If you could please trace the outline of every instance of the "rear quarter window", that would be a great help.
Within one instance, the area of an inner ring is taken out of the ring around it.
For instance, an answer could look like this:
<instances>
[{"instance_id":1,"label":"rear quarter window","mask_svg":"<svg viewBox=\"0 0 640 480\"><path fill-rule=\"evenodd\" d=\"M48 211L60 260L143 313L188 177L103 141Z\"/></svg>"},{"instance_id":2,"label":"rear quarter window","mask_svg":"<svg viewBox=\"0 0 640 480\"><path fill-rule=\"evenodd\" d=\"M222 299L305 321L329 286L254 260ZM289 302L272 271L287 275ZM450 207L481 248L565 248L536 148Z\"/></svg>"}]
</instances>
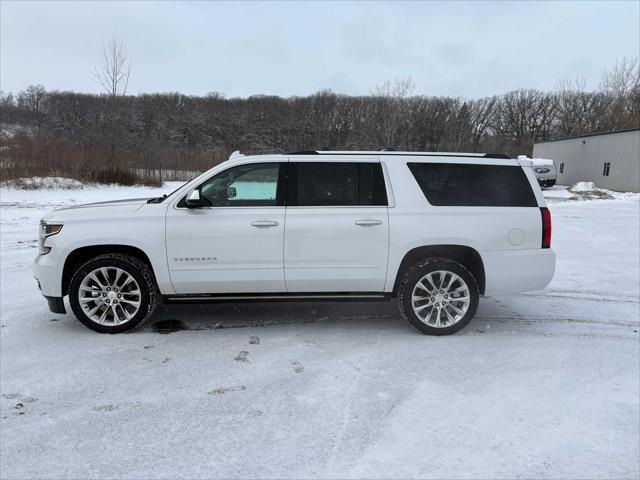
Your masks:
<instances>
[{"instance_id":1,"label":"rear quarter window","mask_svg":"<svg viewBox=\"0 0 640 480\"><path fill-rule=\"evenodd\" d=\"M409 168L429 203L435 206L483 206L506 207L537 207L537 201L525 173L520 166L435 163L408 163Z\"/></svg>"}]
</instances>

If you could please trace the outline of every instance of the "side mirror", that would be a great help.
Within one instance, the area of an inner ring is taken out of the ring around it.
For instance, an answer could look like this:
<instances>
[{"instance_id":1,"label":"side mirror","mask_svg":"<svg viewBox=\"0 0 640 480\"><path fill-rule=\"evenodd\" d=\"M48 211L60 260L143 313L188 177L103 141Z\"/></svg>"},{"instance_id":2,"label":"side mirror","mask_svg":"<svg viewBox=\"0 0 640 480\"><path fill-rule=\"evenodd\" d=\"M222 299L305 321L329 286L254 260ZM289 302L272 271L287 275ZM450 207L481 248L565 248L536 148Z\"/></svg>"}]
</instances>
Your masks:
<instances>
[{"instance_id":1,"label":"side mirror","mask_svg":"<svg viewBox=\"0 0 640 480\"><path fill-rule=\"evenodd\" d=\"M234 187L229 186L228 188L227 186L227 199L231 199L236 197L237 193L236 188Z\"/></svg>"},{"instance_id":2,"label":"side mirror","mask_svg":"<svg viewBox=\"0 0 640 480\"><path fill-rule=\"evenodd\" d=\"M200 208L204 206L204 205L200 196L200 189L194 189L187 195L186 200L186 206L189 208Z\"/></svg>"}]
</instances>

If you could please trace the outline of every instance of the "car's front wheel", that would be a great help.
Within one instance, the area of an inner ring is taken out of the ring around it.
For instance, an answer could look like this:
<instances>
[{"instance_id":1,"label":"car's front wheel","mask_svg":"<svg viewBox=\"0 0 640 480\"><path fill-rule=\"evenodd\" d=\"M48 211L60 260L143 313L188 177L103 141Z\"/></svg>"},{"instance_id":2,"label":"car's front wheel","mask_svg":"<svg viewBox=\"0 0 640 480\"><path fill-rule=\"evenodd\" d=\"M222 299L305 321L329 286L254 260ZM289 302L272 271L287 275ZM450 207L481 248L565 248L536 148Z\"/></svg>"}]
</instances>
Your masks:
<instances>
[{"instance_id":1,"label":"car's front wheel","mask_svg":"<svg viewBox=\"0 0 640 480\"><path fill-rule=\"evenodd\" d=\"M106 254L94 258L85 263L75 271L70 283L69 299L71 307L79 321L92 330L103 333L120 333L131 330L139 326L153 313L157 302L155 282L149 266L134 257L120 254Z\"/></svg>"},{"instance_id":2,"label":"car's front wheel","mask_svg":"<svg viewBox=\"0 0 640 480\"><path fill-rule=\"evenodd\" d=\"M404 275L401 282L399 292L399 305L402 314L416 329L423 333L433 335L446 335L454 333L465 327L475 315L479 299L479 292L477 282L471 273L461 264L452 260L441 258L433 258L413 265Z\"/></svg>"}]
</instances>

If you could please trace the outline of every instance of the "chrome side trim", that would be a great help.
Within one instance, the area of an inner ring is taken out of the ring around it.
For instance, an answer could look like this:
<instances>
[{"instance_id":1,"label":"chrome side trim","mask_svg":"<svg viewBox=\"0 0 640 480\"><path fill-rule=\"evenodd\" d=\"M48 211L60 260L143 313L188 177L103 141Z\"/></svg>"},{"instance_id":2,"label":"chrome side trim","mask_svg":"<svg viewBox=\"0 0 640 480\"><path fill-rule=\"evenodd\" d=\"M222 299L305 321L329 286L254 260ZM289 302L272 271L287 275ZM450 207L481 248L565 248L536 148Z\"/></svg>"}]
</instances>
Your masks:
<instances>
[{"instance_id":1,"label":"chrome side trim","mask_svg":"<svg viewBox=\"0 0 640 480\"><path fill-rule=\"evenodd\" d=\"M230 296L208 295L197 296L193 295L177 296L168 295L164 296L165 300L171 302L179 301L180 302L197 302L217 300L297 300L320 299L325 299L329 300L336 299L379 299L388 298L388 295L382 294L357 294L305 295L297 295L236 295Z\"/></svg>"}]
</instances>

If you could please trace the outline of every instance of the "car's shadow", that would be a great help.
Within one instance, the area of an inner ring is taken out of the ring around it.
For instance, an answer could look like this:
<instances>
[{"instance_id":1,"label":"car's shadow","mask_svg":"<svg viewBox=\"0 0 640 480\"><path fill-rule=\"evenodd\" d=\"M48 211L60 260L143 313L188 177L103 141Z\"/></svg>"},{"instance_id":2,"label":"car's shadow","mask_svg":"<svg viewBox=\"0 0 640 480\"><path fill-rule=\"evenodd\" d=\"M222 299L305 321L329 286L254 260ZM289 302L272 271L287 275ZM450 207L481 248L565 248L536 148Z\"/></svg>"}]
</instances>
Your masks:
<instances>
[{"instance_id":1,"label":"car's shadow","mask_svg":"<svg viewBox=\"0 0 640 480\"><path fill-rule=\"evenodd\" d=\"M402 325L404 321L401 317L395 302L333 302L245 302L194 304L161 304L146 324L145 329L163 333L169 333L181 330L200 330L294 324L338 322L350 320L360 320L375 323L395 324Z\"/></svg>"},{"instance_id":2,"label":"car's shadow","mask_svg":"<svg viewBox=\"0 0 640 480\"><path fill-rule=\"evenodd\" d=\"M390 301L341 301L337 302L323 301L295 301L263 302L243 301L219 303L185 304L159 304L155 312L138 332L170 333L185 330L195 331L250 327L277 326L296 324L319 324L328 326L332 324L351 324L348 328L356 327L386 329L415 333L415 331L401 315L396 300ZM487 333L486 320L493 324L493 333L513 326L512 317L519 317L505 304L497 299L485 298L480 303L476 317L459 334ZM52 322L62 321L72 328L85 329L74 317L67 305L67 316L50 318Z\"/></svg>"}]
</instances>

